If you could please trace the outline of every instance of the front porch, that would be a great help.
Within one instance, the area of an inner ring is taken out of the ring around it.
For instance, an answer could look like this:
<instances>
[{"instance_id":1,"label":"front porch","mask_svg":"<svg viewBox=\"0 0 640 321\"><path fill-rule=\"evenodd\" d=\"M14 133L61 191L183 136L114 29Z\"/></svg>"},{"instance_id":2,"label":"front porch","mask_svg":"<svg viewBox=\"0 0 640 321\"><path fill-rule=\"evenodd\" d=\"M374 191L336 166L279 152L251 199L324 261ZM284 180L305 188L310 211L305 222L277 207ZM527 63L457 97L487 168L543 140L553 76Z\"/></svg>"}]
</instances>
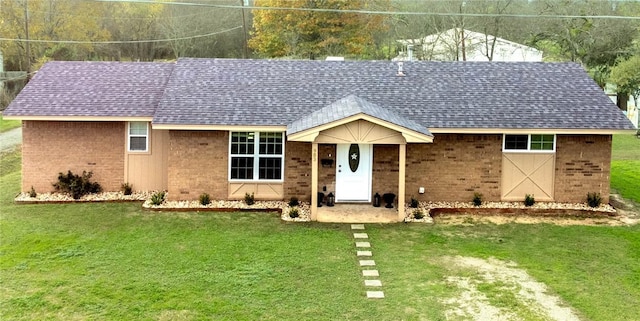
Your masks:
<instances>
[{"instance_id":1,"label":"front porch","mask_svg":"<svg viewBox=\"0 0 640 321\"><path fill-rule=\"evenodd\" d=\"M370 204L342 204L338 203L331 207L327 206L317 207L316 218L318 222L335 223L395 223L399 221L398 211L395 207L390 209L383 206L379 207L374 207Z\"/></svg>"}]
</instances>

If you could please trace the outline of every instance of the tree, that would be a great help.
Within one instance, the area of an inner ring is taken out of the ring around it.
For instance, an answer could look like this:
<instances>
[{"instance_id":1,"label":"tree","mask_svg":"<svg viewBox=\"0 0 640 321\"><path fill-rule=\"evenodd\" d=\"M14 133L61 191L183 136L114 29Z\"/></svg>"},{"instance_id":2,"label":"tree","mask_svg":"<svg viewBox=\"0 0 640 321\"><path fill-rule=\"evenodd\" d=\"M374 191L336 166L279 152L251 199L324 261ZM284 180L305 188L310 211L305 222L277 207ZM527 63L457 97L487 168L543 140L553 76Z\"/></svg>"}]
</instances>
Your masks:
<instances>
[{"instance_id":1,"label":"tree","mask_svg":"<svg viewBox=\"0 0 640 321\"><path fill-rule=\"evenodd\" d=\"M622 60L611 69L610 81L617 86L618 92L628 95L632 95L637 106L640 96L640 55L635 55L627 59Z\"/></svg>"},{"instance_id":2,"label":"tree","mask_svg":"<svg viewBox=\"0 0 640 321\"><path fill-rule=\"evenodd\" d=\"M41 0L37 1L17 0L2 0L0 7L0 33L4 38L21 39L17 41L6 41L0 42L0 48L3 52L8 70L26 70L31 63L53 59L88 59L95 55L98 48L89 42L108 40L110 35L99 23L103 10L103 4L77 0ZM27 26L30 40L73 40L87 43L70 44L72 43L36 42L30 43L30 56L27 61Z\"/></svg>"},{"instance_id":3,"label":"tree","mask_svg":"<svg viewBox=\"0 0 640 321\"><path fill-rule=\"evenodd\" d=\"M288 56L313 58L325 55L361 55L374 45L374 35L386 29L385 18L379 15L356 13L349 13L330 11L307 11L294 9L310 8L315 9L356 10L360 9L367 10L375 6L388 7L389 0L367 1L321 0L300 0L296 1L280 0L255 0L255 6L262 7L288 7L294 10L282 10L254 9L253 27L254 31L248 45L258 54L265 57L277 57Z\"/></svg>"}]
</instances>

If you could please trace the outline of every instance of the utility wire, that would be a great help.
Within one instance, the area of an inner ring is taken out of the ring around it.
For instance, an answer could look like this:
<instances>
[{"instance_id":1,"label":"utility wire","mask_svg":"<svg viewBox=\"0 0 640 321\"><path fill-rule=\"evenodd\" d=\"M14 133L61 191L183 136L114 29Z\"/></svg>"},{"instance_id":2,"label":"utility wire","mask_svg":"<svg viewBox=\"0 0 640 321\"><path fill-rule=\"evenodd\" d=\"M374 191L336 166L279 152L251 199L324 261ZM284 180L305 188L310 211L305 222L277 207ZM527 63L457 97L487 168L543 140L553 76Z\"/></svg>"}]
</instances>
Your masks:
<instances>
[{"instance_id":1,"label":"utility wire","mask_svg":"<svg viewBox=\"0 0 640 321\"><path fill-rule=\"evenodd\" d=\"M206 37L228 32L238 29L242 29L242 26L235 27L220 31L206 34L183 37L165 39L143 40L119 41L86 41L64 40L53 40L31 39L28 40L24 39L0 38L0 41L16 41L36 43L55 43L78 44L121 44L144 43L153 43L166 42L180 40L186 40Z\"/></svg>"},{"instance_id":2,"label":"utility wire","mask_svg":"<svg viewBox=\"0 0 640 321\"><path fill-rule=\"evenodd\" d=\"M600 19L640 20L640 17L630 16L594 15L553 15L543 14L539 15L533 14L520 14L502 13L498 14L488 13L450 13L438 12L416 11L391 11L340 9L312 8L278 7L247 6L210 4L183 2L173 2L142 0L93 0L100 2L122 2L137 3L156 4L177 5L236 9L267 10L294 11L328 12L347 13L371 14L380 15L414 15L437 16L481 17L502 17L525 18L544 18L567 19L581 18Z\"/></svg>"}]
</instances>

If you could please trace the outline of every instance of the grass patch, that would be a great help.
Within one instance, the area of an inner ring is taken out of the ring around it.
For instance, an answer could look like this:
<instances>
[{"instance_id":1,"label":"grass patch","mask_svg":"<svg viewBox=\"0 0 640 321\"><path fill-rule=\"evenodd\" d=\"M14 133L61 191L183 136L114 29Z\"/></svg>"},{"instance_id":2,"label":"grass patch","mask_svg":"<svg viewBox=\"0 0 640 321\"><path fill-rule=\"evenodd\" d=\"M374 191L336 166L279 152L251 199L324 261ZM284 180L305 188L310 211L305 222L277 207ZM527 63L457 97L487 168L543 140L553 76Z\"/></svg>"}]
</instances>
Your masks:
<instances>
[{"instance_id":1,"label":"grass patch","mask_svg":"<svg viewBox=\"0 0 640 321\"><path fill-rule=\"evenodd\" d=\"M640 139L633 134L619 134L613 135L612 146L612 160L640 160Z\"/></svg>"},{"instance_id":2,"label":"grass patch","mask_svg":"<svg viewBox=\"0 0 640 321\"><path fill-rule=\"evenodd\" d=\"M613 160L611 164L611 188L627 199L631 199L640 205L640 160Z\"/></svg>"},{"instance_id":3,"label":"grass patch","mask_svg":"<svg viewBox=\"0 0 640 321\"><path fill-rule=\"evenodd\" d=\"M630 199L640 204L640 189L638 187L640 180L640 140L633 135L629 134L623 135L613 135L613 142L611 172L611 188L620 194L626 199Z\"/></svg>"},{"instance_id":4,"label":"grass patch","mask_svg":"<svg viewBox=\"0 0 640 321\"><path fill-rule=\"evenodd\" d=\"M2 115L0 113L0 133L16 128L20 127L21 125L21 121L17 120L7 120L3 119Z\"/></svg>"}]
</instances>

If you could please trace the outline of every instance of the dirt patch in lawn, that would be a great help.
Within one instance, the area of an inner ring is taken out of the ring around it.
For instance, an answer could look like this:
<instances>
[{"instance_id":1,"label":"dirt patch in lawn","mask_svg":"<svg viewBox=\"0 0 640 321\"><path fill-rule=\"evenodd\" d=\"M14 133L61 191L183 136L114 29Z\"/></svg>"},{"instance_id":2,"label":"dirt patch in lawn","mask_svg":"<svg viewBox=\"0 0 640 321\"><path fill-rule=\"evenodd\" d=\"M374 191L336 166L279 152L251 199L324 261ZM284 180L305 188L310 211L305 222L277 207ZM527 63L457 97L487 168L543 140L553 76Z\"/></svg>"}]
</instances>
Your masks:
<instances>
[{"instance_id":1,"label":"dirt patch in lawn","mask_svg":"<svg viewBox=\"0 0 640 321\"><path fill-rule=\"evenodd\" d=\"M491 258L487 260L478 258L458 256L454 257L445 257L444 261L452 267L452 272L456 272L456 276L450 276L445 280L449 285L457 288L460 294L456 297L443 299L442 302L449 307L446 313L447 320L513 320L532 319L572 321L579 321L580 319L573 309L566 304L558 297L550 293L546 285L535 280L525 271L518 268L516 264L511 262L505 262Z\"/></svg>"}]
</instances>

